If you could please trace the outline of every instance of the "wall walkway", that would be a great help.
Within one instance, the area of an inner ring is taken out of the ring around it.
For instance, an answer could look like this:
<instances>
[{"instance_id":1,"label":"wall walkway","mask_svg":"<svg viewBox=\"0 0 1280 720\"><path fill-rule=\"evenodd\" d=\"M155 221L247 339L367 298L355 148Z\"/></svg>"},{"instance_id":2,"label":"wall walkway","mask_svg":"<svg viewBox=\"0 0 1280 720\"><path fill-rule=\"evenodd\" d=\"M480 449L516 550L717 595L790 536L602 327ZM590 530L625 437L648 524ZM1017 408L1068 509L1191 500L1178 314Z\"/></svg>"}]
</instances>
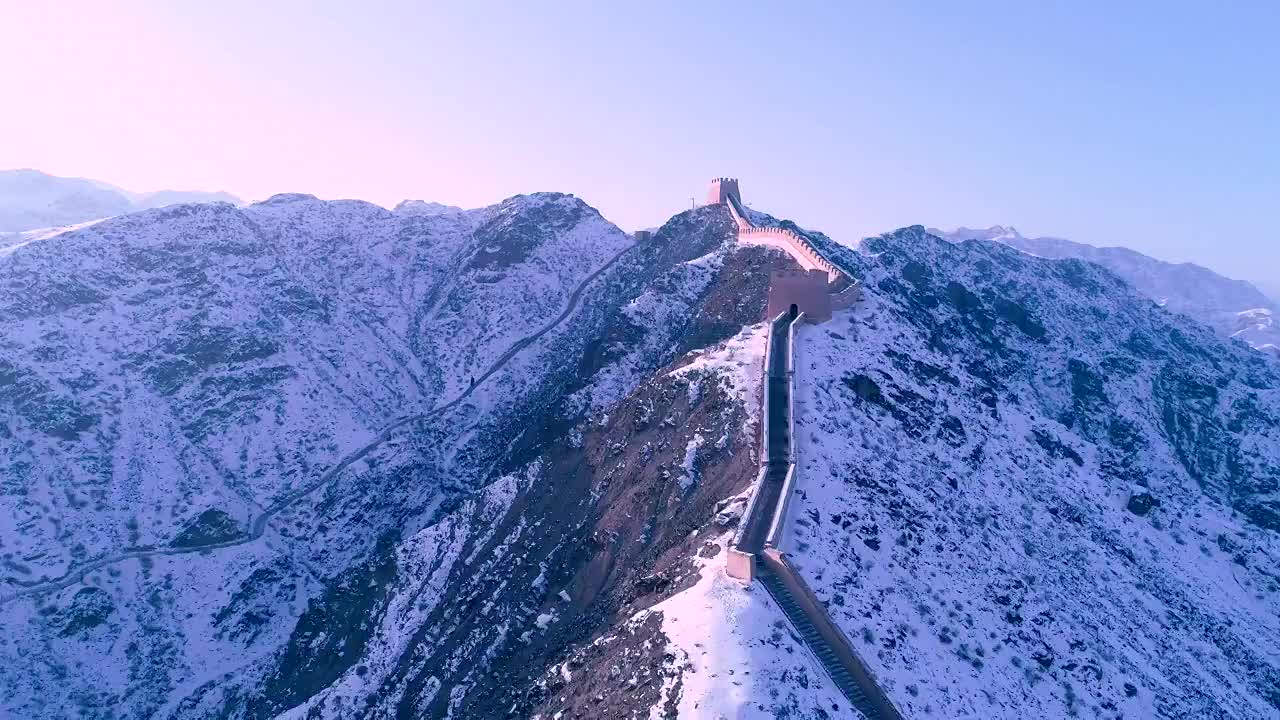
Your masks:
<instances>
[{"instance_id":1,"label":"wall walkway","mask_svg":"<svg viewBox=\"0 0 1280 720\"><path fill-rule=\"evenodd\" d=\"M812 242L801 234L787 228L768 226L757 226L752 223L746 211L735 198L730 197L725 201L739 229L738 236L739 243L774 246L791 255L804 270L820 270L828 274L829 291L833 294L833 309L847 308L861 296L860 287L857 281L828 259L823 254ZM836 296L842 296L841 301L845 303L841 308L836 308Z\"/></svg>"},{"instance_id":2,"label":"wall walkway","mask_svg":"<svg viewBox=\"0 0 1280 720\"><path fill-rule=\"evenodd\" d=\"M849 701L862 715L872 720L901 720L901 714L894 708L852 646L780 548L790 500L794 494L797 472L794 438L794 333L805 318L803 312L793 319L784 313L771 320L765 361L760 468L748 505L728 552L727 568L730 575L748 582L757 577L791 623L796 632Z\"/></svg>"}]
</instances>

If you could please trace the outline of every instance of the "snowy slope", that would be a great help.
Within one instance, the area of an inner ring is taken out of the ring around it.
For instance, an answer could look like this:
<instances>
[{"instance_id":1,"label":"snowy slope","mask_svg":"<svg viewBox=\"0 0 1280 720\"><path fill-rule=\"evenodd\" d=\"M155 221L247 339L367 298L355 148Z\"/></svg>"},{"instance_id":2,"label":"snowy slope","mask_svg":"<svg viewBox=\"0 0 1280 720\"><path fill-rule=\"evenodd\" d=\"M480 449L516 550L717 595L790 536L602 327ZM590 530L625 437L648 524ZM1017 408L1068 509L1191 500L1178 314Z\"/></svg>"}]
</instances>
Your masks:
<instances>
[{"instance_id":1,"label":"snowy slope","mask_svg":"<svg viewBox=\"0 0 1280 720\"><path fill-rule=\"evenodd\" d=\"M483 480L505 447L493 439L559 371L546 354L579 350L600 322L589 292L579 302L571 293L632 243L631 239L572 196L539 193L455 216L407 216L358 202L322 202L308 196L280 196L245 209L219 203L150 210L27 242L0 257L0 452L5 470L0 505L4 630L0 656L5 667L25 666L31 651L43 659L42 670L4 676L6 707L22 715L59 714L69 706L112 707L128 689L130 706L144 715L239 666L272 656L294 628L267 618L296 617L335 581L378 564L387 531L428 523L443 502ZM528 346L440 421L404 423L466 392L470 378L515 349ZM581 311L532 343L535 333L575 306ZM219 542L232 547L206 554L189 551ZM105 664L117 669L104 678L93 670Z\"/></svg>"},{"instance_id":2,"label":"snowy slope","mask_svg":"<svg viewBox=\"0 0 1280 720\"><path fill-rule=\"evenodd\" d=\"M733 249L732 221L722 208L704 208L676 217L642 247L573 197L548 193L517 197L487 209L421 213L286 194L243 209L216 203L132 213L67 233L30 233L0 258L0 402L4 403L3 577L0 658L3 711L17 716L270 717L427 716L483 717L539 703L537 679L557 658L678 591L702 543L692 531L719 522L724 498L739 495L749 480L761 342L760 321L768 269L790 261L759 249ZM786 653L791 676L822 686L794 638L776 628L749 633L725 672ZM739 593L732 602L754 602L751 617L781 619L774 608ZM749 686L738 702L769 707L763 686ZM815 708L822 698L796 690L786 706ZM701 670L696 648L678 637L671 641ZM664 678L699 671L657 663ZM688 356L724 340L711 354Z\"/></svg>"},{"instance_id":3,"label":"snowy slope","mask_svg":"<svg viewBox=\"0 0 1280 720\"><path fill-rule=\"evenodd\" d=\"M188 191L163 191L147 193L133 193L98 181L51 176L35 170L0 170L0 234L70 225L136 211L184 203L227 202L239 204L239 200L227 193Z\"/></svg>"},{"instance_id":4,"label":"snowy slope","mask_svg":"<svg viewBox=\"0 0 1280 720\"><path fill-rule=\"evenodd\" d=\"M1198 325L1141 301L1111 274L1080 260L1044 261L989 243L947 244L916 227L868 240L860 253L829 247L865 283L867 302L824 326L804 328L797 339L797 429L801 483L787 549L904 713L919 717L1275 717L1280 711L1280 585L1280 372L1258 354L1220 340Z\"/></svg>"},{"instance_id":5,"label":"snowy slope","mask_svg":"<svg viewBox=\"0 0 1280 720\"><path fill-rule=\"evenodd\" d=\"M1280 355L1280 328L1273 323L1273 316L1280 310L1273 301L1249 283L1225 277L1192 263L1168 263L1122 247L1101 248L1053 237L1026 238L1015 229L998 225L985 229L959 228L949 233L930 229L931 234L956 242L976 239L1002 243L1034 255L1050 258L1076 258L1096 263L1114 272L1142 293L1172 311L1184 314L1211 327L1224 337L1235 337L1258 349Z\"/></svg>"},{"instance_id":6,"label":"snowy slope","mask_svg":"<svg viewBox=\"0 0 1280 720\"><path fill-rule=\"evenodd\" d=\"M661 703L652 709L659 712L674 708L674 716L682 718L708 718L729 717L764 720L779 717L781 709L794 718L822 718L839 707L850 713L847 701L811 652L791 630L781 611L760 585L745 586L725 573L722 553L702 562L698 583L636 616L632 622L641 622L652 613L660 613L668 651L673 657L671 664L682 672L671 674L662 688ZM728 547L729 533L718 539L719 546Z\"/></svg>"},{"instance_id":7,"label":"snowy slope","mask_svg":"<svg viewBox=\"0 0 1280 720\"><path fill-rule=\"evenodd\" d=\"M16 554L39 556L39 563L17 562L35 577L60 574L77 557L92 557L120 544L163 544L199 513L214 506L244 525L254 512L374 437L390 421L454 396L522 333L561 306L572 282L625 246L626 237L567 196L520 199L456 221L423 225L368 204L280 196L243 210L217 203L137 214L33 243L5 257L0 270L6 280L0 299L6 343L1 362L11 379L9 432L24 441L5 447L7 465L42 469L22 483L27 491L9 516L17 519ZM527 253L517 265L466 270L491 241L491 225L526 213L536 203L543 225L529 229ZM99 527L103 510L135 508L143 500L153 506L136 523ZM80 537L77 549L56 539L61 532ZM502 280L518 269L515 287Z\"/></svg>"}]
</instances>

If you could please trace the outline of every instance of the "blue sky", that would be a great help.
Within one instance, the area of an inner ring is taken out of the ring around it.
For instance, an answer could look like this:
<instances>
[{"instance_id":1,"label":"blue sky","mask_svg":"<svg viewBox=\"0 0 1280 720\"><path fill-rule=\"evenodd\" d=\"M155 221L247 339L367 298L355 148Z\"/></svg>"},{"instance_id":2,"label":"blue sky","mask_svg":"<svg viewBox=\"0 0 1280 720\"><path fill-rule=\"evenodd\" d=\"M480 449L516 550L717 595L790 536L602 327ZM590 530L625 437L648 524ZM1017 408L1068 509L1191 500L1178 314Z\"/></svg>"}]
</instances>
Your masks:
<instances>
[{"instance_id":1,"label":"blue sky","mask_svg":"<svg viewBox=\"0 0 1280 720\"><path fill-rule=\"evenodd\" d=\"M283 190L391 204L407 196L474 207L520 192L559 190L578 194L626 229L657 224L701 195L710 176L739 176L747 202L848 241L905 225L1016 225L1025 235L1052 234L1095 244L1121 244L1168 260L1191 260L1280 290L1280 232L1272 215L1280 203L1280 4L1102 3L609 3L225 2L200 4L125 0L115 3L33 2L0 10L0 25L16 29L0 50L0 96L23 111L0 113L0 149L0 167L34 167L57 174L95 177L137 190L179 187L228 190L255 200Z\"/></svg>"}]
</instances>

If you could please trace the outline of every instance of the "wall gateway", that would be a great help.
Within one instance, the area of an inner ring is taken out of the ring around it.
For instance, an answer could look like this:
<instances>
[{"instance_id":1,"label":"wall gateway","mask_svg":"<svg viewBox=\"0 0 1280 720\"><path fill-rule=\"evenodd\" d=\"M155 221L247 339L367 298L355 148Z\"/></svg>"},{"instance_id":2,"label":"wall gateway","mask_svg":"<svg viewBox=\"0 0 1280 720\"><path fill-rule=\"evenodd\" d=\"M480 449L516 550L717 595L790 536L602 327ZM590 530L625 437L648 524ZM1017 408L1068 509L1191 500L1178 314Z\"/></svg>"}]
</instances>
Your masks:
<instances>
[{"instance_id":1,"label":"wall gateway","mask_svg":"<svg viewBox=\"0 0 1280 720\"><path fill-rule=\"evenodd\" d=\"M809 322L824 322L832 317L831 297L828 287L828 274L821 270L775 270L770 273L766 317L775 317L780 313L790 313L793 305L799 313L804 313Z\"/></svg>"}]
</instances>

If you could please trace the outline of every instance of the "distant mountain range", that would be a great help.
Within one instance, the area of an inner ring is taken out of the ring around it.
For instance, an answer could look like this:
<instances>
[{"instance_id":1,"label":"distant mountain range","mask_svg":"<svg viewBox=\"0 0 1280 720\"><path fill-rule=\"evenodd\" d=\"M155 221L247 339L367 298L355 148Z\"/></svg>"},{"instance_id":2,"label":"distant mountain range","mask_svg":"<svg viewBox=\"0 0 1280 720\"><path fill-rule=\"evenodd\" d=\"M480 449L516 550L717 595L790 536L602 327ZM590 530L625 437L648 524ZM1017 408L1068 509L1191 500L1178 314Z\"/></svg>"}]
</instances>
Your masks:
<instances>
[{"instance_id":1,"label":"distant mountain range","mask_svg":"<svg viewBox=\"0 0 1280 720\"><path fill-rule=\"evenodd\" d=\"M1054 237L1025 238L1015 228L996 225L985 229L958 228L953 231L932 230L928 232L950 241L985 240L1001 243L1038 257L1082 259L1103 266L1167 309L1188 316L1209 326L1225 337L1235 337L1261 350L1280 354L1280 328L1274 322L1280 310L1275 302L1252 284L1220 275L1206 268L1190 263L1168 263L1122 247L1098 247Z\"/></svg>"},{"instance_id":2,"label":"distant mountain range","mask_svg":"<svg viewBox=\"0 0 1280 720\"><path fill-rule=\"evenodd\" d=\"M243 204L239 198L224 192L162 190L148 193L134 193L103 182L89 179L57 177L32 169L13 170L0 170L0 232L19 232L43 228L71 225L142 210L184 203L221 201L239 205Z\"/></svg>"},{"instance_id":3,"label":"distant mountain range","mask_svg":"<svg viewBox=\"0 0 1280 720\"><path fill-rule=\"evenodd\" d=\"M395 212L403 215L434 216L454 214L464 212L462 208L455 206L420 200L404 200L394 208Z\"/></svg>"}]
</instances>

